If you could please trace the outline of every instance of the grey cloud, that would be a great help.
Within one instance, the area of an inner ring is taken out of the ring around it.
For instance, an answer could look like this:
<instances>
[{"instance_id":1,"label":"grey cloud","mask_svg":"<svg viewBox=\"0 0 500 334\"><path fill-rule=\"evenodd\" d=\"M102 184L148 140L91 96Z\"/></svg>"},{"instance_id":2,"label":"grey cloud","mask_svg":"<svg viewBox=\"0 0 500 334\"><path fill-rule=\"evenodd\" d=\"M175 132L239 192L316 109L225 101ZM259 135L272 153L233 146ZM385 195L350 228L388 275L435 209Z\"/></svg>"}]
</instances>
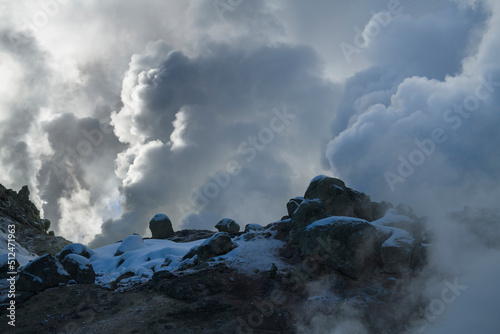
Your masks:
<instances>
[{"instance_id":1,"label":"grey cloud","mask_svg":"<svg viewBox=\"0 0 500 334\"><path fill-rule=\"evenodd\" d=\"M319 123L326 127L330 108L338 91L338 87L321 79L321 64L312 50L305 47L292 47L281 45L274 47L260 47L251 51L238 50L227 45L213 44L209 56L190 58L178 51L171 52L163 56L164 60L153 66L146 60L157 56L148 53L145 60L136 56L129 73L134 72L138 80L129 77L125 82L136 82L135 86L127 87L124 92L137 98L112 117L117 134L131 142L130 153L134 160L127 160L120 170L127 171L128 178L139 181L129 183L123 187L125 202L123 207L128 212L140 210L143 214L138 222L124 221L128 215L114 222L118 234L133 232L118 227L144 224L156 211L164 211L173 219L174 225L179 226L185 213L211 213L221 216L231 215L240 221L265 223L280 218L284 213L283 206L272 204L276 201L284 206L289 196L295 196L288 185L293 169L299 169L305 161L287 159L287 151L310 151L311 155L320 156L321 137L303 135L317 131ZM212 181L211 174L225 169L228 161L237 161L243 170L232 178L228 186L220 187L216 196L203 205L196 206L197 192ZM275 120L281 131L265 135L264 144L258 137L262 129L271 127L270 122L284 106L293 119ZM184 118L184 126L177 139L182 140L186 146L175 150L174 122L181 111ZM165 52L165 46L157 45L158 52ZM141 109L134 109L134 105L142 105ZM184 211L181 206L193 208ZM132 101L128 95L122 99Z\"/></svg>"},{"instance_id":2,"label":"grey cloud","mask_svg":"<svg viewBox=\"0 0 500 334\"><path fill-rule=\"evenodd\" d=\"M385 40L385 35L376 40L373 47L380 50L372 54L380 65L359 74L347 82L346 95L338 114L338 121L332 126L337 136L329 144L327 154L333 167L340 175L355 186L378 197L397 201L403 199L416 204L420 209L428 212L437 203L434 196L439 193L435 188L454 189L453 193L462 194L473 189L474 193L484 193L482 188L486 179L494 177L498 164L497 155L486 141L498 141L496 134L489 125L496 116L491 105L498 95L497 90L481 103L473 118L462 119L458 114L448 110L455 104L463 104L481 83L478 76L496 78L496 72L478 72L475 76L461 75L452 78L456 71L462 72L460 57L468 56L471 50L479 50L481 41L473 41L479 45L470 49L470 38L477 29L483 29L487 18L483 8L477 8L478 15L465 11L460 25L450 20L439 21L433 16L419 18L408 28L396 22L387 28L390 39ZM454 52L437 53L442 58L431 61L431 66L426 66L427 61L420 62L413 53L410 57L398 51L408 49L425 54L437 40L418 50L413 38L409 38L408 32L417 31L410 36L418 40L432 29L439 31L439 36L462 36L454 44ZM391 188L386 179L386 172L397 173L402 159L419 158L421 153L413 153L431 138L435 128L443 129L446 140L442 143L427 144L430 152L433 144L432 153L423 156L425 161L402 179ZM446 200L440 195L439 205L449 208L453 205L459 206L472 199L461 196L451 196ZM432 66L446 63L451 67L442 66L438 68ZM482 196L475 204L484 204ZM393 41L399 41L398 45L389 45ZM442 81L445 74L451 77ZM492 189L490 196L498 190ZM405 67L406 60L410 66ZM402 44L405 37L408 41ZM447 10L444 17L449 15Z\"/></svg>"}]
</instances>

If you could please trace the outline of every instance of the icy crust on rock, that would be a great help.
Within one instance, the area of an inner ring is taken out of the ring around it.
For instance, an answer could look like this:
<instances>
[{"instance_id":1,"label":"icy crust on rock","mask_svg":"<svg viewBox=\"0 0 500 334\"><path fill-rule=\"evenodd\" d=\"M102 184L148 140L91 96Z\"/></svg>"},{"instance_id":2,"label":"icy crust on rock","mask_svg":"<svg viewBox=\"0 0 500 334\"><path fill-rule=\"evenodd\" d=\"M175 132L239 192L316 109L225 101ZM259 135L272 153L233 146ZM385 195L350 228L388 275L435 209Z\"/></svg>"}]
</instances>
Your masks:
<instances>
[{"instance_id":1,"label":"icy crust on rock","mask_svg":"<svg viewBox=\"0 0 500 334\"><path fill-rule=\"evenodd\" d=\"M68 260L78 264L80 269L84 270L88 268L90 265L90 261L86 258L80 255L76 254L69 254L65 257L65 261Z\"/></svg>"},{"instance_id":2,"label":"icy crust on rock","mask_svg":"<svg viewBox=\"0 0 500 334\"><path fill-rule=\"evenodd\" d=\"M162 221L168 219L166 220L170 220L168 216L164 214L157 214L150 220L155 221Z\"/></svg>"},{"instance_id":3,"label":"icy crust on rock","mask_svg":"<svg viewBox=\"0 0 500 334\"><path fill-rule=\"evenodd\" d=\"M307 226L306 230L311 230L319 227L323 227L336 224L351 224L364 223L368 223L367 221L362 219L344 216L331 216L333 217L328 217L314 222Z\"/></svg>"}]
</instances>

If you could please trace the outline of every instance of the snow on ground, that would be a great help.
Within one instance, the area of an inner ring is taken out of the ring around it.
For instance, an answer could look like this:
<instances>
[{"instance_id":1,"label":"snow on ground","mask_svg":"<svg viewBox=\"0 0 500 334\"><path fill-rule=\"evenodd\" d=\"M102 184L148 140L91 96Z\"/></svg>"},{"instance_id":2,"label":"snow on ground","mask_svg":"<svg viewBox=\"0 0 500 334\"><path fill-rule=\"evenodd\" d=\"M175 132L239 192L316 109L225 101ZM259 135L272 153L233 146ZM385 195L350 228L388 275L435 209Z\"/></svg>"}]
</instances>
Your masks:
<instances>
[{"instance_id":1,"label":"snow on ground","mask_svg":"<svg viewBox=\"0 0 500 334\"><path fill-rule=\"evenodd\" d=\"M14 251L16 260L19 262L20 266L25 266L30 261L38 257L37 255L31 253L15 241L13 242L10 243L15 245ZM7 263L9 250L8 249L8 244L9 242L8 237L5 233L0 230L0 265Z\"/></svg>"},{"instance_id":2,"label":"snow on ground","mask_svg":"<svg viewBox=\"0 0 500 334\"><path fill-rule=\"evenodd\" d=\"M279 271L289 267L289 265L282 261L279 256L278 250L286 244L284 242L273 238L265 238L257 233L255 238L248 241L246 241L240 237L232 240L239 246L237 248L226 254L215 258L216 260L220 259L225 260L228 266L237 270L241 273L250 276L256 273L256 271L261 271L270 270L273 264L275 264Z\"/></svg>"},{"instance_id":3,"label":"snow on ground","mask_svg":"<svg viewBox=\"0 0 500 334\"><path fill-rule=\"evenodd\" d=\"M132 272L139 276L150 277L153 275L153 269L158 270L168 257L172 262L165 269L172 270L176 269L183 257L192 247L197 246L202 243L205 239L195 241L186 243L177 243L169 240L151 239L143 239L144 247L138 249L127 251L121 255L113 256L122 244L121 242L94 249L94 255L89 259L97 275L96 280L98 284L107 285L126 272Z\"/></svg>"},{"instance_id":4,"label":"snow on ground","mask_svg":"<svg viewBox=\"0 0 500 334\"><path fill-rule=\"evenodd\" d=\"M367 221L362 219L350 217L342 216L333 216L331 217L325 218L314 222L311 224L307 226L306 230L310 230L318 227L336 224L349 224L363 222L363 223L367 223Z\"/></svg>"},{"instance_id":5,"label":"snow on ground","mask_svg":"<svg viewBox=\"0 0 500 334\"><path fill-rule=\"evenodd\" d=\"M145 247L145 245L141 236L139 235L130 235L123 240L117 250L117 252L123 253L140 249Z\"/></svg>"},{"instance_id":6,"label":"snow on ground","mask_svg":"<svg viewBox=\"0 0 500 334\"><path fill-rule=\"evenodd\" d=\"M124 241L94 249L94 255L89 259L97 275L96 283L106 286L117 279L121 275L130 271L137 276L127 280L146 282L156 271L163 270L173 271L186 264L181 261L183 257L192 248L208 242L209 238L186 243L178 243L170 240L148 239L143 240L144 246L136 249L132 247L119 256L115 256L118 249L126 249L127 240L134 239L136 244L138 236L130 236L135 238L127 237ZM241 236L233 239L238 247L225 255L214 257L214 261L224 261L228 266L236 269L245 275L252 275L257 271L270 270L274 263L278 269L283 269L289 266L279 258L278 249L284 246L284 242L272 238L264 238L262 234L255 233L255 237L247 242ZM166 259L171 262L163 267Z\"/></svg>"}]
</instances>

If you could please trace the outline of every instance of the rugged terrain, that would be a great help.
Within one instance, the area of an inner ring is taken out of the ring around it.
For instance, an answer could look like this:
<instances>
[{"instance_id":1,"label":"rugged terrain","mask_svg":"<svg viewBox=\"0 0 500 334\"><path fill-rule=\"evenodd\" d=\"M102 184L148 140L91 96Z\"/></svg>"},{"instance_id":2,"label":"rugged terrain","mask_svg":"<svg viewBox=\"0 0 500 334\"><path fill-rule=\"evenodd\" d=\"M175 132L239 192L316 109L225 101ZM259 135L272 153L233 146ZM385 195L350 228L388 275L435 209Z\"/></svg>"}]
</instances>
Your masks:
<instances>
[{"instance_id":1,"label":"rugged terrain","mask_svg":"<svg viewBox=\"0 0 500 334\"><path fill-rule=\"evenodd\" d=\"M16 333L324 333L334 328L343 329L342 333L400 333L415 328L418 319L424 317L430 298L424 291L427 283L437 279L433 268L427 261L434 241L426 218L418 217L408 205L372 202L369 196L349 188L339 179L321 176L313 179L303 197L295 197L286 204L286 216L265 226L247 224L242 232L238 223L231 219L223 219L215 226L218 231L190 230L173 231L169 217L159 213L149 222L153 238L132 235L114 244L92 250L82 244L74 244L46 232L49 224L39 217L38 209L29 201L29 191L25 187L18 193L1 187L1 227L5 235L8 224L15 224L20 257L16 288L16 327L8 326L6 321L0 322L0 330ZM488 212L467 208L452 215L455 220L483 239L491 247L499 247L498 229L485 230L485 226L497 226L498 216ZM7 304L6 280L2 279L2 305L0 311L5 321ZM439 280L452 279L442 275ZM483 217L490 217L486 225ZM4 278L7 270L2 267Z\"/></svg>"}]
</instances>

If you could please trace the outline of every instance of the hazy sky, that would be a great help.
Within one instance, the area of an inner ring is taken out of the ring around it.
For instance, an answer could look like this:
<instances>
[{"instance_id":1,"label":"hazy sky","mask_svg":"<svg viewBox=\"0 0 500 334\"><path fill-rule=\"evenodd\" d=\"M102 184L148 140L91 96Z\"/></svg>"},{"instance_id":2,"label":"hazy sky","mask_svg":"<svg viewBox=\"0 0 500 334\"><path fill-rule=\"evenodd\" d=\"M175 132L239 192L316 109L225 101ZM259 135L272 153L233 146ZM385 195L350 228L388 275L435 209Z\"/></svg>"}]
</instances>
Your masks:
<instances>
[{"instance_id":1,"label":"hazy sky","mask_svg":"<svg viewBox=\"0 0 500 334\"><path fill-rule=\"evenodd\" d=\"M271 222L283 217L288 198L303 195L310 179L319 173L340 177L351 187L368 193L374 200L407 201L423 213L466 206L497 206L499 195L500 92L500 2L492 1L408 1L257 1L251 0L183 1L148 0L0 1L0 183L17 190L28 183L34 200L52 222L53 230L69 239L96 245L113 242L135 232L146 235L149 219L160 211L170 216L176 228L213 228L218 219L229 216L241 224Z\"/></svg>"}]
</instances>

